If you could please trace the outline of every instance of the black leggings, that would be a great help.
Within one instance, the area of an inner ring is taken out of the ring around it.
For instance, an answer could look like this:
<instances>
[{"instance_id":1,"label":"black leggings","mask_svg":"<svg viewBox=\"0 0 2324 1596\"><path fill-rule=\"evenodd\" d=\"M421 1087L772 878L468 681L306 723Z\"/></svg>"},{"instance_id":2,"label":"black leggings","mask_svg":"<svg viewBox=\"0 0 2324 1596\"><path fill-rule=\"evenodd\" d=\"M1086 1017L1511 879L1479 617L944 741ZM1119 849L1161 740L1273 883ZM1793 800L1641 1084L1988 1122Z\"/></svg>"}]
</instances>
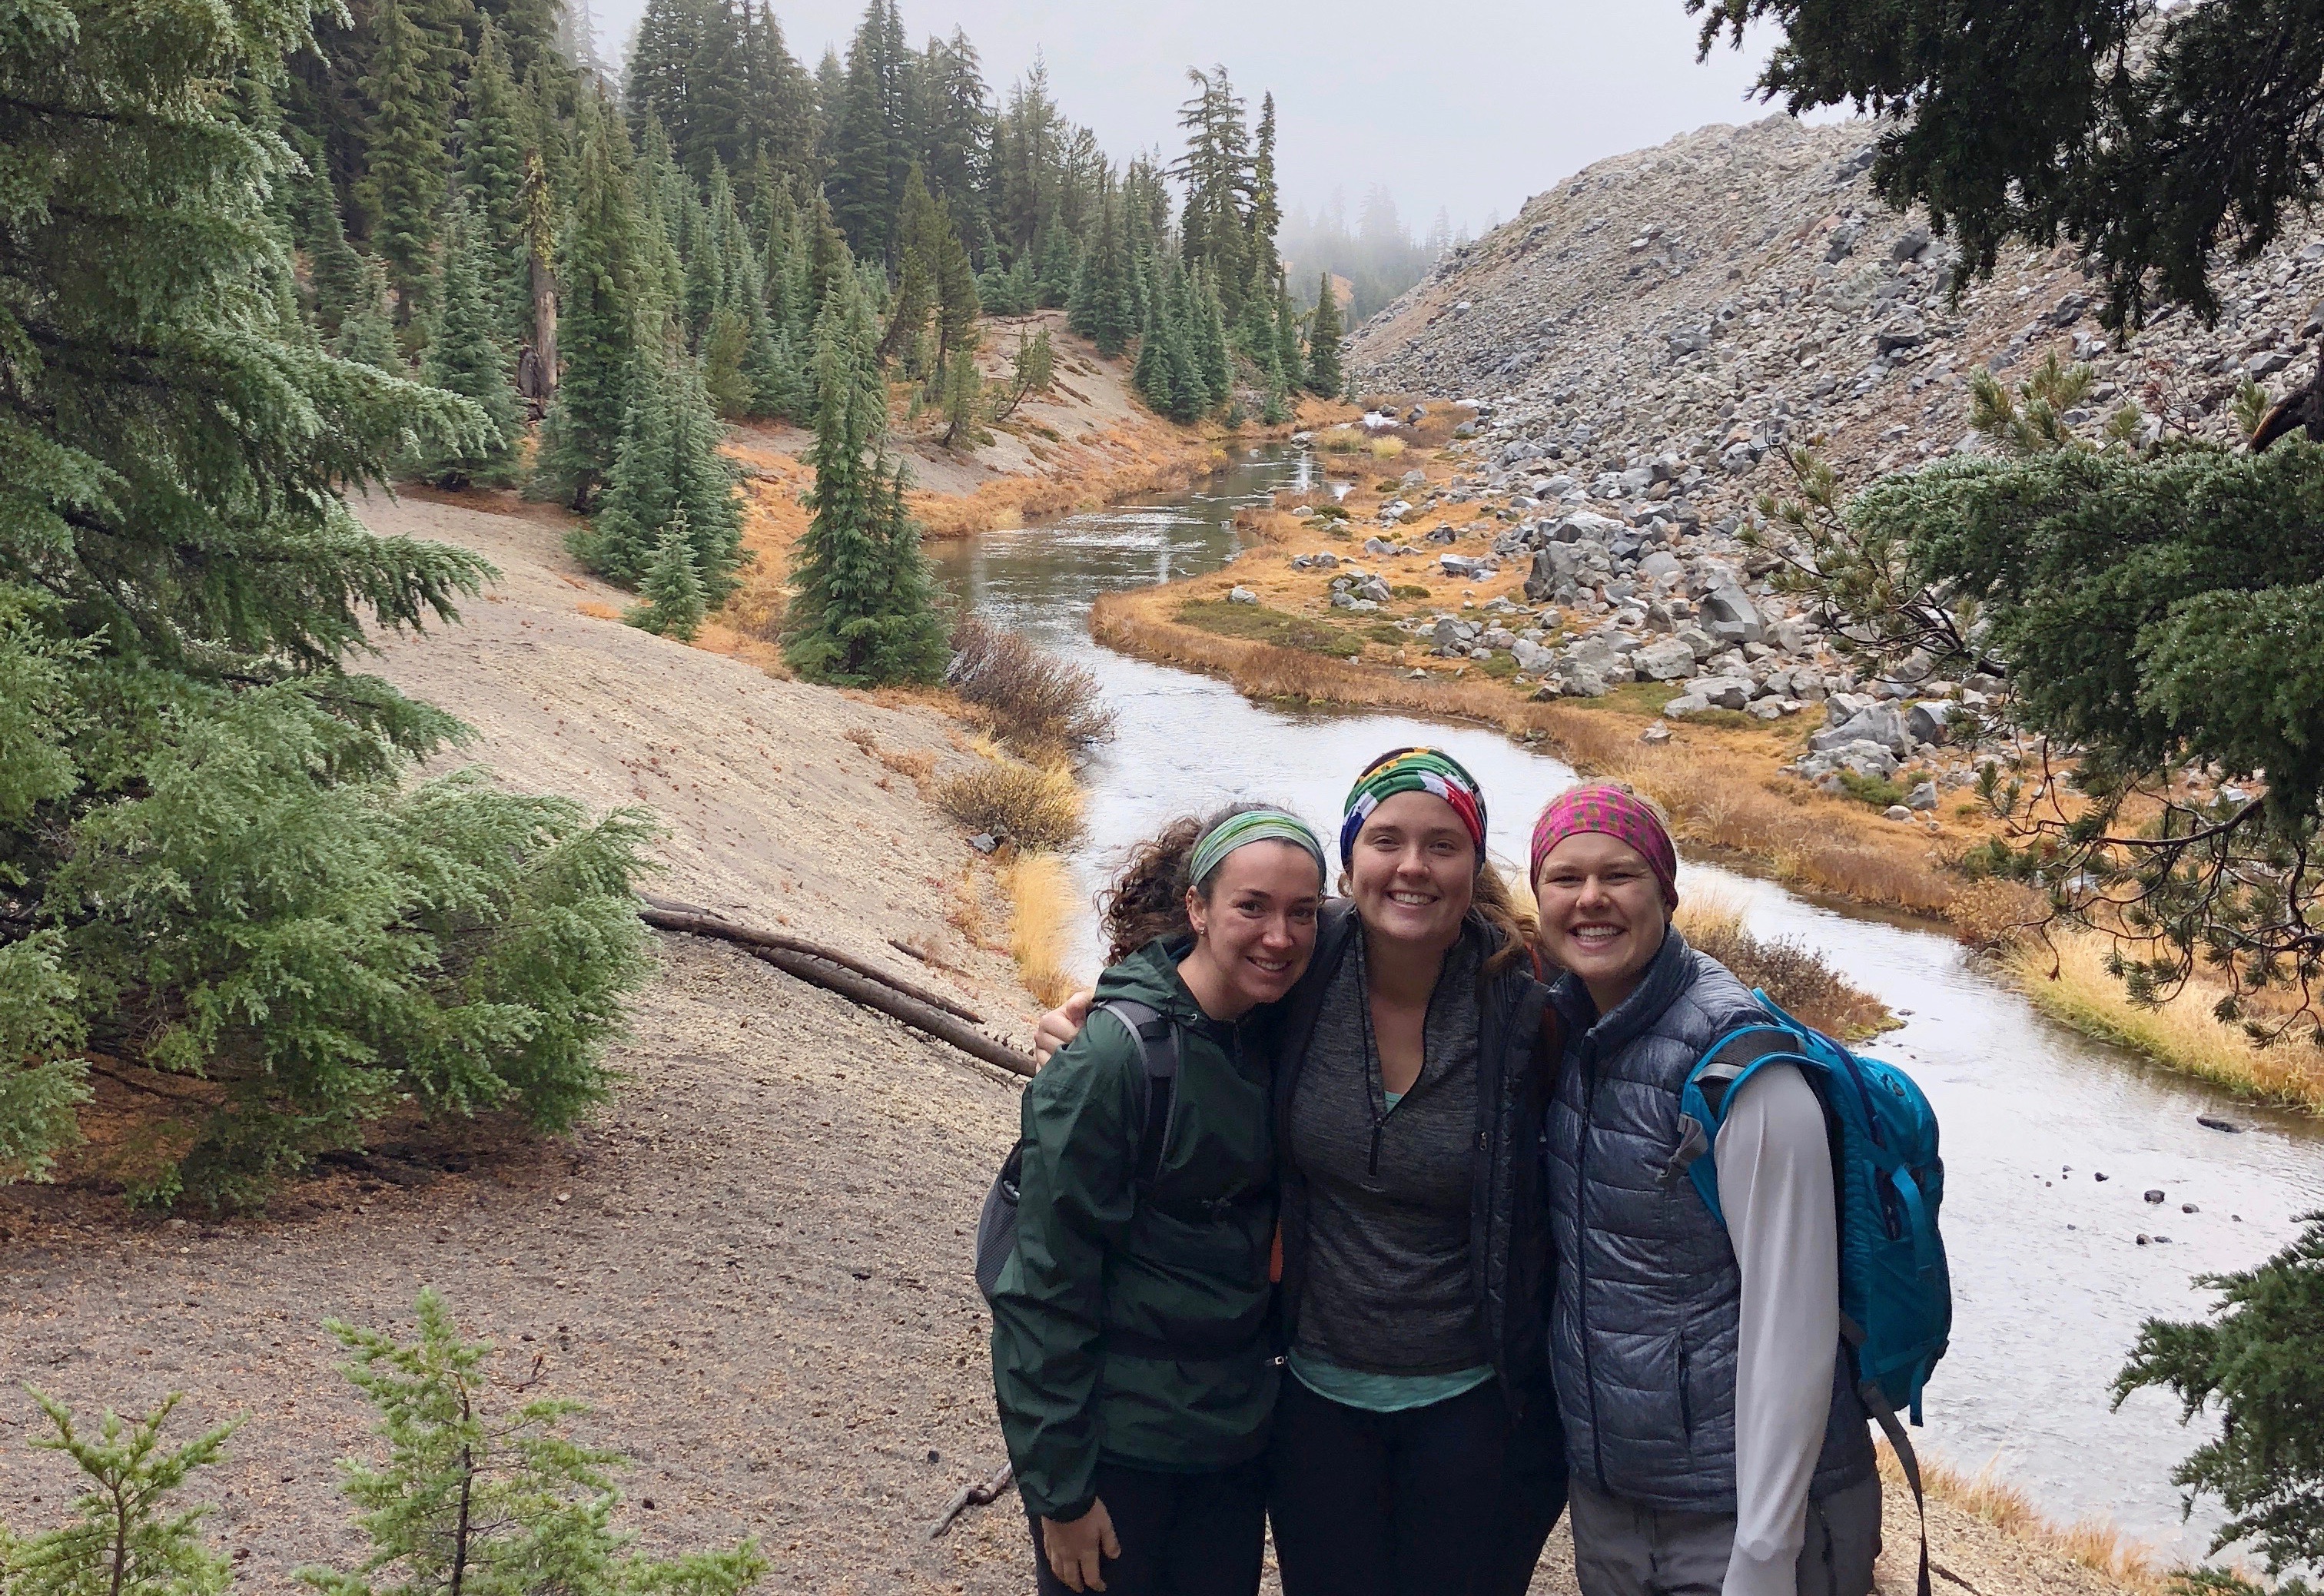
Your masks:
<instances>
[{"instance_id":1,"label":"black leggings","mask_svg":"<svg viewBox=\"0 0 2324 1596\"><path fill-rule=\"evenodd\" d=\"M1180 1474L1145 1471L1101 1461L1094 1480L1097 1499L1105 1503L1122 1555L1103 1563L1104 1596L1253 1596L1260 1582L1265 1526L1266 1479L1263 1457L1232 1468L1207 1473ZM1048 1564L1038 1517L1028 1509L1039 1596L1073 1596Z\"/></svg>"},{"instance_id":2,"label":"black leggings","mask_svg":"<svg viewBox=\"0 0 2324 1596\"><path fill-rule=\"evenodd\" d=\"M1564 1501L1562 1448L1547 1450L1530 1435L1515 1437L1499 1386L1495 1382L1425 1407L1379 1414L1330 1401L1293 1378L1283 1381L1270 1458L1269 1509L1285 1596L1512 1596L1526 1590L1542 1545Z\"/></svg>"}]
</instances>

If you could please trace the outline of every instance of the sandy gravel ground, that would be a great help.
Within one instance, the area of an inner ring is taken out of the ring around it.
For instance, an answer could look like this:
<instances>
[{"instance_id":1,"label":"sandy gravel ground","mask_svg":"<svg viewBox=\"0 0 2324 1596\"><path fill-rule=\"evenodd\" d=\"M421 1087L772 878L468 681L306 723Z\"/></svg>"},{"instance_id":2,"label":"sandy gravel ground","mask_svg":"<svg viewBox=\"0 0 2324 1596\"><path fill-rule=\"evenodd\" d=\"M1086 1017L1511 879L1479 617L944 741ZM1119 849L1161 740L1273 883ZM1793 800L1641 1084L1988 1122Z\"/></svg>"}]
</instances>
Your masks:
<instances>
[{"instance_id":1,"label":"sandy gravel ground","mask_svg":"<svg viewBox=\"0 0 2324 1596\"><path fill-rule=\"evenodd\" d=\"M985 1361L986 1314L969 1277L970 1236L984 1185L1015 1133L1018 1085L995 1072L715 943L660 937L660 968L613 1060L629 1077L613 1105L568 1141L387 1146L364 1168L336 1168L286 1191L265 1216L217 1223L124 1215L117 1200L85 1187L0 1189L0 1388L32 1384L79 1407L138 1409L183 1390L180 1431L240 1416L227 1460L199 1482L247 1591L290 1592L303 1564L348 1565L361 1550L336 1483L336 1459L372 1453L368 1412L339 1375L327 1317L408 1330L418 1288L437 1286L471 1334L503 1347L502 1377L591 1405L580 1433L633 1457L622 1522L670 1553L756 1536L774 1563L768 1591L1013 1592L1030 1589L1022 1513L1010 1495L931 1546L924 1527L954 1490L1001 1461ZM738 914L784 923L957 989L1010 1035L1030 1013L1004 955L950 922L970 856L958 833L849 732L887 753L956 757L937 716L806 688L579 612L619 598L570 567L552 519L409 500L368 509L380 529L456 539L493 557L505 577L458 631L389 646L385 672L479 727L478 758L514 785L657 808L671 824L665 890ZM1941 1507L1933 1518L1935 1558L1973 1596L2107 1589L2087 1572ZM0 1395L0 1519L23 1532L56 1522L71 1488L59 1460L22 1444L41 1428L28 1398ZM1570 1591L1571 1553L1560 1533L1534 1589ZM1911 1543L1895 1534L1883 1591L1912 1591ZM906 960L888 938L919 944L948 970ZM969 876L970 894L992 909L990 884Z\"/></svg>"}]
</instances>

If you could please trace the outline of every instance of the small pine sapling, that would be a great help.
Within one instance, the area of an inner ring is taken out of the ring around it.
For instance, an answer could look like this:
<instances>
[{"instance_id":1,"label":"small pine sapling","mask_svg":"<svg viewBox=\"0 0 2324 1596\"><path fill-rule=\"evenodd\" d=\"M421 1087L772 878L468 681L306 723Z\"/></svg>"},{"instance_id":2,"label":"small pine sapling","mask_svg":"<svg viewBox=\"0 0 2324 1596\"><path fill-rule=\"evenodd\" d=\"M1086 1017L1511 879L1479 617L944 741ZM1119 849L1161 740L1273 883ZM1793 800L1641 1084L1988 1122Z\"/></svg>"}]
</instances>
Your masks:
<instances>
[{"instance_id":1,"label":"small pine sapling","mask_svg":"<svg viewBox=\"0 0 2324 1596\"><path fill-rule=\"evenodd\" d=\"M648 1591L683 1591L687 1596L735 1596L757 1582L769 1566L753 1542L661 1562L627 1550L634 1536L613 1530L611 1515L620 1498L610 1473L627 1461L615 1452L582 1445L565 1434L567 1422L586 1408L569 1398L536 1398L501 1412L486 1412L493 1348L463 1341L442 1298L430 1287L417 1298L418 1338L408 1345L383 1333L329 1321L327 1327L354 1356L343 1370L380 1415L376 1433L388 1445L384 1465L343 1462L344 1485L373 1549L355 1571L304 1568L300 1580L327 1596L641 1596Z\"/></svg>"},{"instance_id":2,"label":"small pine sapling","mask_svg":"<svg viewBox=\"0 0 2324 1596\"><path fill-rule=\"evenodd\" d=\"M991 439L981 426L983 416L982 379L973 347L964 346L954 351L947 376L944 409L946 429L941 440L944 447L964 447L972 448Z\"/></svg>"},{"instance_id":3,"label":"small pine sapling","mask_svg":"<svg viewBox=\"0 0 2324 1596\"><path fill-rule=\"evenodd\" d=\"M663 530L641 586L646 602L632 609L625 617L631 624L667 636L691 641L706 615L706 595L698 571L684 510L680 508Z\"/></svg>"},{"instance_id":4,"label":"small pine sapling","mask_svg":"<svg viewBox=\"0 0 2324 1596\"><path fill-rule=\"evenodd\" d=\"M94 1437L77 1430L69 1409L36 1390L33 1395L56 1433L31 1443L38 1449L63 1453L78 1467L90 1488L75 1500L75 1521L12 1545L0 1540L0 1584L13 1596L217 1596L231 1584L231 1562L205 1546L198 1530L208 1507L171 1511L164 1503L196 1471L217 1461L235 1424L221 1425L175 1451L163 1451L160 1431L181 1398L174 1393L152 1413L130 1424L107 1409Z\"/></svg>"}]
</instances>

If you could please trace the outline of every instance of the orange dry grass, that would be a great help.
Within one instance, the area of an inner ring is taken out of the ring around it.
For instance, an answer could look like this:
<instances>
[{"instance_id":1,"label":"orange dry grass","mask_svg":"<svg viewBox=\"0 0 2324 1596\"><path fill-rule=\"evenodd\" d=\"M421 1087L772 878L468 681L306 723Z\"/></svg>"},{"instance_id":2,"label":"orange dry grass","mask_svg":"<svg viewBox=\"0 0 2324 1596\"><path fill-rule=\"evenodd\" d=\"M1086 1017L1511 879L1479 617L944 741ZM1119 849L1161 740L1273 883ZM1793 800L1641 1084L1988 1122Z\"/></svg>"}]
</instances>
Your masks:
<instances>
[{"instance_id":1,"label":"orange dry grass","mask_svg":"<svg viewBox=\"0 0 2324 1596\"><path fill-rule=\"evenodd\" d=\"M1067 929L1073 920L1074 897L1069 872L1057 854L1044 853L1019 853L1001 872L1012 909L1010 948L1027 991L1046 1008L1058 1005L1082 983L1065 966Z\"/></svg>"},{"instance_id":2,"label":"orange dry grass","mask_svg":"<svg viewBox=\"0 0 2324 1596\"><path fill-rule=\"evenodd\" d=\"M1366 663L1213 634L1165 618L1157 611L1184 595L1176 588L1102 596L1092 609L1091 631L1096 641L1130 653L1222 676L1252 697L1388 709L1493 725L1512 735L1541 734L1578 768L1592 775L1628 781L1663 805L1682 839L1762 860L1783 880L1873 903L1941 915L1959 890L1959 881L1933 857L1909 853L1869 827L1896 828L1857 805L1802 788L1779 795L1752 782L1760 771L1737 766L1741 751L1715 732L1681 733L1687 739L1654 750L1636 743L1636 721L1603 711L1525 699L1487 678L1413 679Z\"/></svg>"},{"instance_id":3,"label":"orange dry grass","mask_svg":"<svg viewBox=\"0 0 2324 1596\"><path fill-rule=\"evenodd\" d=\"M1182 488L1225 462L1217 443L1192 431L1158 424L1139 429L1133 439L1114 435L1135 457L1127 463L1094 460L1061 475L1007 475L984 484L964 498L921 493L908 497L930 538L960 537L998 528L1014 528L1040 518L1098 507L1146 494Z\"/></svg>"},{"instance_id":4,"label":"orange dry grass","mask_svg":"<svg viewBox=\"0 0 2324 1596\"><path fill-rule=\"evenodd\" d=\"M2166 1576L2155 1564L2150 1549L2102 1519L2088 1518L2061 1527L2044 1517L2024 1491L1998 1479L1994 1463L1969 1475L1922 1452L1918 1460L1926 1494L1989 1525L2007 1535L2060 1554L2142 1596L2157 1596L2165 1589ZM1885 1479L1900 1482L1904 1476L1894 1453L1884 1441L1877 1447L1878 1467Z\"/></svg>"}]
</instances>

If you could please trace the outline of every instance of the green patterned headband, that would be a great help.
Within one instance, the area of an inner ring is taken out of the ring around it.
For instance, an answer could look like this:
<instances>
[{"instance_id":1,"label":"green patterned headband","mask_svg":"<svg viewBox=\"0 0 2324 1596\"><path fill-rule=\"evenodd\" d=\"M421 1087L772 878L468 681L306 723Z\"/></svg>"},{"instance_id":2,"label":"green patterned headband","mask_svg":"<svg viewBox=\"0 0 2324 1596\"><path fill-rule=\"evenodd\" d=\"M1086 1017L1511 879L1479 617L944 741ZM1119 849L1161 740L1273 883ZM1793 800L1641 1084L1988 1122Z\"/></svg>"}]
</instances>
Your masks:
<instances>
[{"instance_id":1,"label":"green patterned headband","mask_svg":"<svg viewBox=\"0 0 2324 1596\"><path fill-rule=\"evenodd\" d=\"M1314 859L1320 880L1326 876L1327 869L1321 844L1306 824L1286 812L1271 808L1254 808L1235 813L1212 828L1195 846L1189 867L1189 880L1198 887L1207 880L1230 853L1245 845L1260 841L1277 841L1294 844Z\"/></svg>"}]
</instances>

